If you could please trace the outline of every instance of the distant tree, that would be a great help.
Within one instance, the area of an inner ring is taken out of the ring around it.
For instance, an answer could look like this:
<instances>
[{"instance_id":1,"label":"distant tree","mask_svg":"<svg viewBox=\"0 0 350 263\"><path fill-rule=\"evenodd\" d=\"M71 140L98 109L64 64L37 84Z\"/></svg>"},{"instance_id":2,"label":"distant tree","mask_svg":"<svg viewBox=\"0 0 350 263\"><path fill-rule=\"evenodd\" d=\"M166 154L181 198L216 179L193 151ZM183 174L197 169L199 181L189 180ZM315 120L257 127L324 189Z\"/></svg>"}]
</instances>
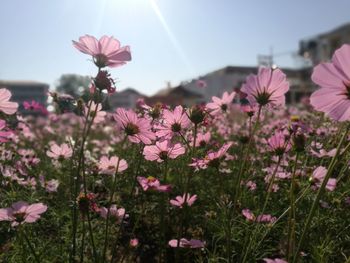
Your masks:
<instances>
[{"instance_id":1,"label":"distant tree","mask_svg":"<svg viewBox=\"0 0 350 263\"><path fill-rule=\"evenodd\" d=\"M62 93L68 94L74 97L75 98L77 98L81 96L88 91L90 82L91 82L91 78L88 76L83 76L75 74L63 74L58 80L56 86L56 88L57 92Z\"/></svg>"}]
</instances>

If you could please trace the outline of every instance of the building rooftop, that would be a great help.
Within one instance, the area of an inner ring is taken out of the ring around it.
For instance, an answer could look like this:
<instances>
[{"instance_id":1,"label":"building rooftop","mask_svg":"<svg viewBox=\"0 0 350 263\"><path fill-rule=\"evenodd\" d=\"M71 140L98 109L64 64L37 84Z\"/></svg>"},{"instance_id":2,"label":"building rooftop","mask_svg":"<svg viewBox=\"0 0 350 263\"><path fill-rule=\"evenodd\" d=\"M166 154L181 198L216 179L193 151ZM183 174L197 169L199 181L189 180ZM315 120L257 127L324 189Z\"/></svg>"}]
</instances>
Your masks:
<instances>
[{"instance_id":1,"label":"building rooftop","mask_svg":"<svg viewBox=\"0 0 350 263\"><path fill-rule=\"evenodd\" d=\"M46 83L36 81L28 80L0 80L0 87L1 85L8 86L17 86L21 85L26 86L39 86L37 85L44 86L50 86Z\"/></svg>"}]
</instances>

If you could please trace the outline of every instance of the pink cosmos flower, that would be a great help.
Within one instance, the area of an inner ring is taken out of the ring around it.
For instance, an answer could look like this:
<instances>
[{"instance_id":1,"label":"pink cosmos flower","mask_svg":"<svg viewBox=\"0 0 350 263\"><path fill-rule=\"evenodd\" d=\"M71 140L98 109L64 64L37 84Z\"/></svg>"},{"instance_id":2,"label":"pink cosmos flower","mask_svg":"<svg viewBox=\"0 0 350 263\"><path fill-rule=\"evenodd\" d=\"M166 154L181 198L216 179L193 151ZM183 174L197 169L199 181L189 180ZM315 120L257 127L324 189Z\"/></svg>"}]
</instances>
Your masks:
<instances>
[{"instance_id":1,"label":"pink cosmos flower","mask_svg":"<svg viewBox=\"0 0 350 263\"><path fill-rule=\"evenodd\" d=\"M188 240L184 238L182 238L181 237L180 242L178 246L178 240L176 239L171 240L168 242L169 246L175 248L179 247L186 248L202 248L205 246L205 242L201 241L202 240L192 239Z\"/></svg>"},{"instance_id":2,"label":"pink cosmos flower","mask_svg":"<svg viewBox=\"0 0 350 263\"><path fill-rule=\"evenodd\" d=\"M116 122L117 122L117 126L121 128L125 132L130 142L137 143L143 142L145 144L151 144L156 138L155 134L152 131L152 127L150 121L144 118L139 118L135 112L131 110L126 110L122 108L118 108L113 116Z\"/></svg>"},{"instance_id":3,"label":"pink cosmos flower","mask_svg":"<svg viewBox=\"0 0 350 263\"><path fill-rule=\"evenodd\" d=\"M211 133L209 132L204 133L206 134L200 133L197 134L197 135L195 147L203 147L207 145L211 139Z\"/></svg>"},{"instance_id":4,"label":"pink cosmos flower","mask_svg":"<svg viewBox=\"0 0 350 263\"><path fill-rule=\"evenodd\" d=\"M39 180L42 187L44 187L46 191L50 193L55 192L57 192L57 189L59 185L59 181L54 179L48 180L50 181L45 181L45 180L44 176L39 176Z\"/></svg>"},{"instance_id":5,"label":"pink cosmos flower","mask_svg":"<svg viewBox=\"0 0 350 263\"><path fill-rule=\"evenodd\" d=\"M221 99L215 96L212 97L213 102L208 103L206 106L206 107L211 114L213 115L217 115L222 112L226 112L227 111L229 106L232 102L236 94L234 91L229 94L229 93L225 91Z\"/></svg>"},{"instance_id":6,"label":"pink cosmos flower","mask_svg":"<svg viewBox=\"0 0 350 263\"><path fill-rule=\"evenodd\" d=\"M163 162L163 161L169 159L167 158L173 159L185 153L185 148L179 143L172 145L170 141L166 140L165 140L161 142L157 141L155 145L144 146L143 155L144 155L146 160L152 161Z\"/></svg>"},{"instance_id":7,"label":"pink cosmos flower","mask_svg":"<svg viewBox=\"0 0 350 263\"><path fill-rule=\"evenodd\" d=\"M312 178L315 183L316 183L316 187L319 188L321 185L328 171L325 167L321 166L319 166L313 171ZM334 191L334 190L336 187L337 179L333 178L329 178L327 183L326 185L326 189L329 191Z\"/></svg>"},{"instance_id":8,"label":"pink cosmos flower","mask_svg":"<svg viewBox=\"0 0 350 263\"><path fill-rule=\"evenodd\" d=\"M332 119L341 122L350 120L350 45L345 44L340 49L336 50L332 58L332 63L322 63L315 67L311 77L314 83L318 84L321 88L313 93L310 98L310 101L315 110L323 112Z\"/></svg>"},{"instance_id":9,"label":"pink cosmos flower","mask_svg":"<svg viewBox=\"0 0 350 263\"><path fill-rule=\"evenodd\" d=\"M246 83L242 85L241 91L247 94L247 99L252 106L258 105L263 106L267 105L274 106L283 106L285 103L285 94L289 89L289 84L286 79L286 75L279 69L275 69L260 67L257 75L249 75L246 80Z\"/></svg>"},{"instance_id":10,"label":"pink cosmos flower","mask_svg":"<svg viewBox=\"0 0 350 263\"><path fill-rule=\"evenodd\" d=\"M23 106L25 110L41 110L41 104L33 100L31 102L27 101L25 101L23 102Z\"/></svg>"},{"instance_id":11,"label":"pink cosmos flower","mask_svg":"<svg viewBox=\"0 0 350 263\"><path fill-rule=\"evenodd\" d=\"M197 199L197 195L190 196L192 195L188 194L183 194L183 196L178 196L174 199L170 200L170 203L174 206L178 206L179 208L183 208L183 205L186 204L188 206L192 206L193 204Z\"/></svg>"},{"instance_id":12,"label":"pink cosmos flower","mask_svg":"<svg viewBox=\"0 0 350 263\"><path fill-rule=\"evenodd\" d=\"M159 191L160 192L168 192L171 190L171 186L169 185L161 185L159 181L159 180L151 176L150 176L146 178L144 177L137 177L137 179L139 183L144 191L151 190Z\"/></svg>"},{"instance_id":13,"label":"pink cosmos flower","mask_svg":"<svg viewBox=\"0 0 350 263\"><path fill-rule=\"evenodd\" d=\"M4 88L1 88L0 91L0 111L1 111L8 115L12 115L13 114L17 111L18 107L18 103L9 101L12 95L10 91Z\"/></svg>"},{"instance_id":14,"label":"pink cosmos flower","mask_svg":"<svg viewBox=\"0 0 350 263\"><path fill-rule=\"evenodd\" d=\"M207 86L207 85L206 81L202 80L197 80L196 82L196 86L199 88L206 88Z\"/></svg>"},{"instance_id":15,"label":"pink cosmos flower","mask_svg":"<svg viewBox=\"0 0 350 263\"><path fill-rule=\"evenodd\" d=\"M57 145L55 142L46 153L47 155L48 156L52 158L57 160L60 159L67 159L71 157L72 157L73 151L68 144L64 143L65 144Z\"/></svg>"},{"instance_id":16,"label":"pink cosmos flower","mask_svg":"<svg viewBox=\"0 0 350 263\"><path fill-rule=\"evenodd\" d=\"M23 106L25 110L37 111L42 113L46 115L47 113L48 115L48 112L44 105L41 105L40 103L33 100L31 102L27 101L25 101L23 102Z\"/></svg>"},{"instance_id":17,"label":"pink cosmos flower","mask_svg":"<svg viewBox=\"0 0 350 263\"><path fill-rule=\"evenodd\" d=\"M229 143L225 143L218 151L214 152L209 152L207 155L204 159L194 159L194 162L188 165L194 167L197 169L206 169L208 166L217 168L219 167L221 162L225 157L227 154L227 152L232 145L233 143L231 142L227 142Z\"/></svg>"},{"instance_id":18,"label":"pink cosmos flower","mask_svg":"<svg viewBox=\"0 0 350 263\"><path fill-rule=\"evenodd\" d=\"M7 130L6 126L6 122L4 120L0 119L0 143L5 142L6 142L10 139L13 134L13 132L8 130Z\"/></svg>"},{"instance_id":19,"label":"pink cosmos flower","mask_svg":"<svg viewBox=\"0 0 350 263\"><path fill-rule=\"evenodd\" d=\"M257 187L256 183L252 181L248 181L246 184L246 185L250 191L255 191Z\"/></svg>"},{"instance_id":20,"label":"pink cosmos flower","mask_svg":"<svg viewBox=\"0 0 350 263\"><path fill-rule=\"evenodd\" d=\"M163 137L167 139L173 138L172 137L176 134L178 134L184 131L190 124L190 120L187 115L182 106L176 106L174 110L173 111L167 110L169 109L164 109L163 114L163 123L160 125L156 126L157 131L156 134L159 137Z\"/></svg>"},{"instance_id":21,"label":"pink cosmos flower","mask_svg":"<svg viewBox=\"0 0 350 263\"><path fill-rule=\"evenodd\" d=\"M335 148L333 149L328 152L324 149L320 149L319 152L316 151L312 149L311 150L312 155L313 155L320 158L323 157L331 157L335 156L337 149Z\"/></svg>"},{"instance_id":22,"label":"pink cosmos flower","mask_svg":"<svg viewBox=\"0 0 350 263\"><path fill-rule=\"evenodd\" d=\"M277 218L272 216L268 214L261 214L263 215L258 215L256 219L257 222L264 223L272 223L276 221L277 219Z\"/></svg>"},{"instance_id":23,"label":"pink cosmos flower","mask_svg":"<svg viewBox=\"0 0 350 263\"><path fill-rule=\"evenodd\" d=\"M129 243L131 247L137 247L139 243L139 240L137 238L133 238L132 240L131 238Z\"/></svg>"},{"instance_id":24,"label":"pink cosmos flower","mask_svg":"<svg viewBox=\"0 0 350 263\"><path fill-rule=\"evenodd\" d=\"M282 131L277 131L273 136L268 139L268 144L271 150L277 155L282 155L286 152L287 152L291 149L291 145L288 139L287 141L284 134Z\"/></svg>"},{"instance_id":25,"label":"pink cosmos flower","mask_svg":"<svg viewBox=\"0 0 350 263\"><path fill-rule=\"evenodd\" d=\"M101 174L114 175L116 172L118 166L118 172L121 172L127 169L129 167L128 166L127 162L123 159L119 160L119 157L113 156L110 158L109 158L106 156L102 156L99 162L98 168Z\"/></svg>"},{"instance_id":26,"label":"pink cosmos flower","mask_svg":"<svg viewBox=\"0 0 350 263\"><path fill-rule=\"evenodd\" d=\"M264 263L288 263L288 262L282 259L278 258L272 259L266 258L262 259L266 262Z\"/></svg>"},{"instance_id":27,"label":"pink cosmos flower","mask_svg":"<svg viewBox=\"0 0 350 263\"><path fill-rule=\"evenodd\" d=\"M20 201L15 203L9 208L4 208L0 209L0 221L8 221L12 222L11 226L16 226L25 223L32 223L36 221L41 217L39 216L47 210L47 206L41 203L37 203L29 205L27 202Z\"/></svg>"},{"instance_id":28,"label":"pink cosmos flower","mask_svg":"<svg viewBox=\"0 0 350 263\"><path fill-rule=\"evenodd\" d=\"M242 211L242 215L249 221L253 221L255 220L255 216L254 215L251 211L250 209L243 209Z\"/></svg>"},{"instance_id":29,"label":"pink cosmos flower","mask_svg":"<svg viewBox=\"0 0 350 263\"><path fill-rule=\"evenodd\" d=\"M102 104L100 103L97 104L93 101L91 101L87 103L90 104L91 104L90 109L90 111L89 111L87 106L84 107L84 114L86 118L92 120L93 117L93 123L96 124L100 123L104 121L107 114L105 111L102 111Z\"/></svg>"},{"instance_id":30,"label":"pink cosmos flower","mask_svg":"<svg viewBox=\"0 0 350 263\"><path fill-rule=\"evenodd\" d=\"M84 53L92 56L96 65L101 68L106 66L113 67L124 65L126 62L131 60L131 55L129 46L120 47L120 42L116 39L112 37L106 36L102 36L99 41L95 37L88 35L80 37L78 42L73 41L73 45L80 51Z\"/></svg>"},{"instance_id":31,"label":"pink cosmos flower","mask_svg":"<svg viewBox=\"0 0 350 263\"><path fill-rule=\"evenodd\" d=\"M114 217L120 223L123 218L127 218L128 217L127 213L125 216L125 210L124 208L120 208L118 209L116 205L112 205L110 208L110 217ZM107 219L108 209L104 207L101 207L100 210L100 216L105 219Z\"/></svg>"}]
</instances>

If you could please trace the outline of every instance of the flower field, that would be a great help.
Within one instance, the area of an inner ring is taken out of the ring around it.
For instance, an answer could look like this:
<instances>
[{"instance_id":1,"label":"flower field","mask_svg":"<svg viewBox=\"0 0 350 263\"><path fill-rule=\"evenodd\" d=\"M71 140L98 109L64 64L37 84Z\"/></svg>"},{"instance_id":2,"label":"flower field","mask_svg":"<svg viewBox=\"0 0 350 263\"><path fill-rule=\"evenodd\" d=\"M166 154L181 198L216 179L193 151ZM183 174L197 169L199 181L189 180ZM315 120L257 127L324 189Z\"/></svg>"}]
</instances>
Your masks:
<instances>
[{"instance_id":1,"label":"flower field","mask_svg":"<svg viewBox=\"0 0 350 263\"><path fill-rule=\"evenodd\" d=\"M117 92L110 68L124 66L132 60L130 47L121 45L116 38L105 36L99 39L86 35L73 42L75 48L91 58L96 67L96 75L91 77L89 100L77 99L65 94L49 93L55 105L55 113L48 113L45 108L33 101L23 105L27 110L40 111L41 117L21 116L17 111L19 105L11 100L11 94L6 88L0 88L0 262L257 262L277 263L290 262L350 262L350 180L349 175L350 149L350 45L344 45L336 51L331 62L320 64L314 68L311 79L318 87L307 102L297 106L285 105L285 95L290 87L285 74L280 69L260 68L257 75L249 75L239 92L227 92L203 105L169 107L161 104L146 105L141 99L135 109L120 108L108 113L102 106L111 93ZM210 88L204 81L198 81L198 88Z\"/></svg>"}]
</instances>

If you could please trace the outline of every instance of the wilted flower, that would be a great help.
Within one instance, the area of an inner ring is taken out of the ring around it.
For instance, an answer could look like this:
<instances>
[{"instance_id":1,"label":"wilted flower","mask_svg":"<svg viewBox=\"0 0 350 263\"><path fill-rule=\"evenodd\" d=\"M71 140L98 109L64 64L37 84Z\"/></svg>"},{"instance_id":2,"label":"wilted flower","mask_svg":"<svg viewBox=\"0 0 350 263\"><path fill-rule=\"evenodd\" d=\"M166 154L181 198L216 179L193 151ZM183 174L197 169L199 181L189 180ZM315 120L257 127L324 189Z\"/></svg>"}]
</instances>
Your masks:
<instances>
[{"instance_id":1,"label":"wilted flower","mask_svg":"<svg viewBox=\"0 0 350 263\"><path fill-rule=\"evenodd\" d=\"M94 87L96 87L100 90L108 90L106 91L110 94L114 93L116 89L114 80L111 77L109 72L104 70L100 70L97 75L93 80L94 82L94 86L91 87L92 91L93 91L94 91ZM95 92L91 92L93 93Z\"/></svg>"},{"instance_id":2,"label":"wilted flower","mask_svg":"<svg viewBox=\"0 0 350 263\"><path fill-rule=\"evenodd\" d=\"M272 259L266 258L262 259L266 262L264 263L288 263L288 262L282 259L278 258Z\"/></svg>"},{"instance_id":3,"label":"wilted flower","mask_svg":"<svg viewBox=\"0 0 350 263\"><path fill-rule=\"evenodd\" d=\"M202 240L192 239L188 240L184 238L181 238L178 246L178 240L176 239L170 240L168 244L169 244L169 246L174 248L178 247L185 248L202 248L205 246L205 242L201 241Z\"/></svg>"}]
</instances>

